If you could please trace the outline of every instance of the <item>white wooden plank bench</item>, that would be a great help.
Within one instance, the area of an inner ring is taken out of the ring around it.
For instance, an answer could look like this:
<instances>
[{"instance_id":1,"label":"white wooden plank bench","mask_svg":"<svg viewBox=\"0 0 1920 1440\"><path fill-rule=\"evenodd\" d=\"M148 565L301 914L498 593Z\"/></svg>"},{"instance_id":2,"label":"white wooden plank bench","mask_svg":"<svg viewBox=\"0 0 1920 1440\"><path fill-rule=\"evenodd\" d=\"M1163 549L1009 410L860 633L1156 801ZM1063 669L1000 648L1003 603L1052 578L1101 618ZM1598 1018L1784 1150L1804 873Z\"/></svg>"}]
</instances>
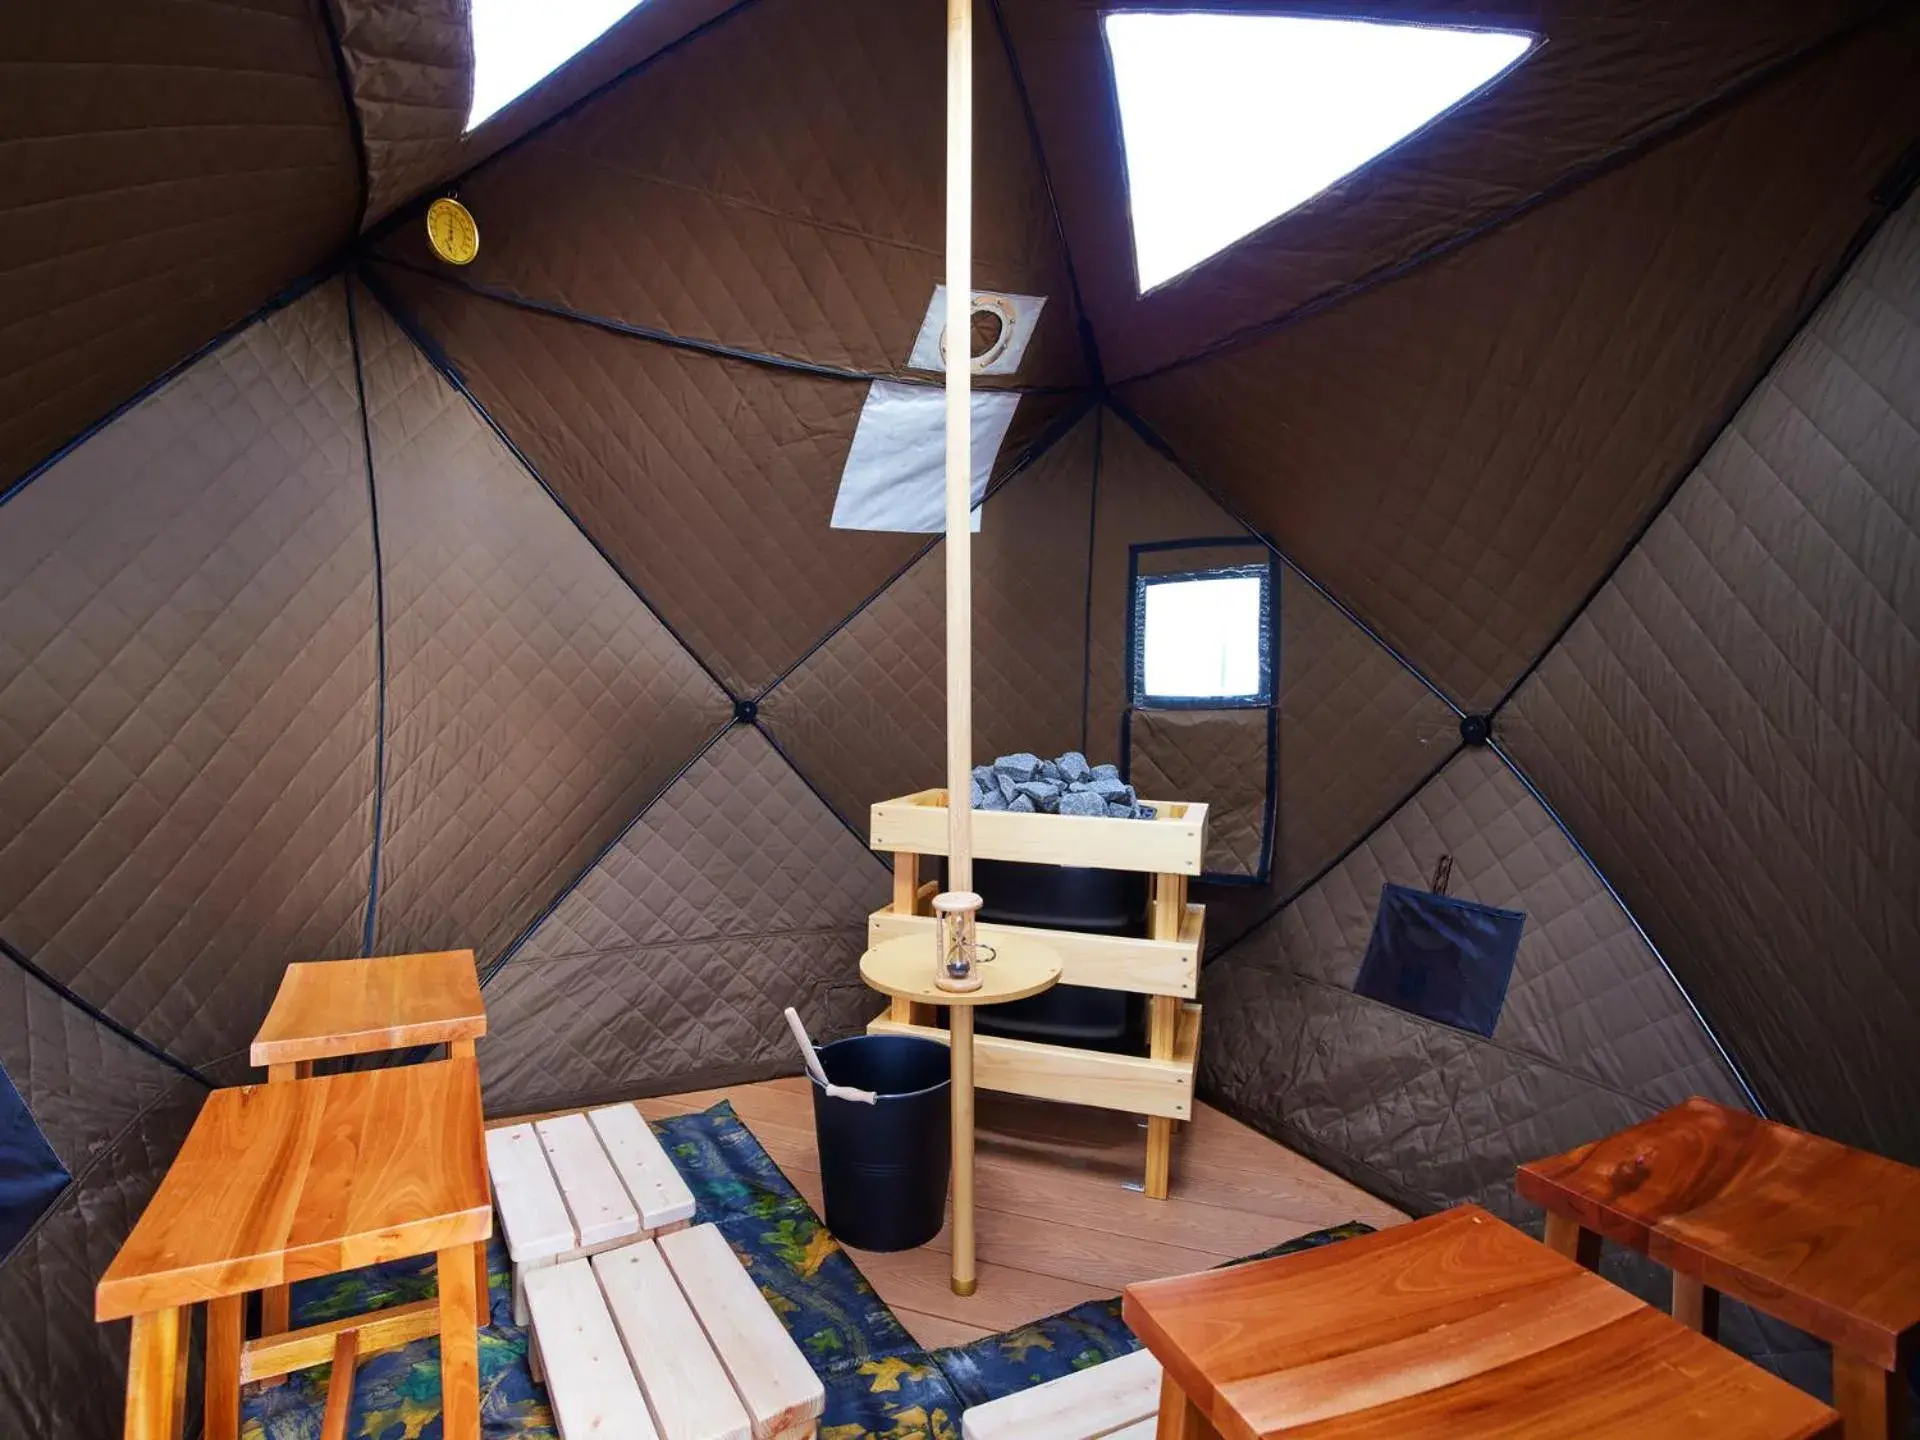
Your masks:
<instances>
[{"instance_id":1,"label":"white wooden plank bench","mask_svg":"<svg viewBox=\"0 0 1920 1440\"><path fill-rule=\"evenodd\" d=\"M534 1343L562 1440L813 1440L824 1406L824 1387L720 1233L710 1224L532 1269L525 1285Z\"/></svg>"},{"instance_id":2,"label":"white wooden plank bench","mask_svg":"<svg viewBox=\"0 0 1920 1440\"><path fill-rule=\"evenodd\" d=\"M1151 1353L1141 1350L972 1408L962 1415L963 1440L1153 1440L1158 1416L1162 1369Z\"/></svg>"},{"instance_id":3,"label":"white wooden plank bench","mask_svg":"<svg viewBox=\"0 0 1920 1440\"><path fill-rule=\"evenodd\" d=\"M686 1227L694 1214L695 1199L640 1113L628 1104L490 1130L487 1135L488 1162L513 1274L514 1316L519 1325L529 1322L524 1287L529 1272Z\"/></svg>"}]
</instances>

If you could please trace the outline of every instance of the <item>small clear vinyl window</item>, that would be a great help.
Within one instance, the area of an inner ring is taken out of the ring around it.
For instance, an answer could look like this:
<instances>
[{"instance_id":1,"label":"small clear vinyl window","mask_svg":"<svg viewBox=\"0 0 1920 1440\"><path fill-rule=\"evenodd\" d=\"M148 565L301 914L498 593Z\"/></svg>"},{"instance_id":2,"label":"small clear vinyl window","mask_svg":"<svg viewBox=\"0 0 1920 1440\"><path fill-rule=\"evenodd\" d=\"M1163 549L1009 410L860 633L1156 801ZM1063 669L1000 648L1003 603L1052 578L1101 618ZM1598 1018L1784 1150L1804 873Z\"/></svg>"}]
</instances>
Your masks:
<instances>
[{"instance_id":1,"label":"small clear vinyl window","mask_svg":"<svg viewBox=\"0 0 1920 1440\"><path fill-rule=\"evenodd\" d=\"M1257 706L1272 704L1270 567L1262 564L1137 577L1134 601L1133 704L1149 708Z\"/></svg>"}]
</instances>

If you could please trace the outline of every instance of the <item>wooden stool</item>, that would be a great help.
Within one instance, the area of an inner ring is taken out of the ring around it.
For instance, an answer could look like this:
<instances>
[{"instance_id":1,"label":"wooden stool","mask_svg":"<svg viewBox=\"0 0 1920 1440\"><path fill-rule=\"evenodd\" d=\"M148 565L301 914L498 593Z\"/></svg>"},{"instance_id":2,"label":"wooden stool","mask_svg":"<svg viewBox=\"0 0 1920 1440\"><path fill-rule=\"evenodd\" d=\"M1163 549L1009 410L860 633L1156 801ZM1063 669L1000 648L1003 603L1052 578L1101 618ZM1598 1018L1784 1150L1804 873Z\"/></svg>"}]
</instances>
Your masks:
<instances>
[{"instance_id":1,"label":"wooden stool","mask_svg":"<svg viewBox=\"0 0 1920 1440\"><path fill-rule=\"evenodd\" d=\"M1472 1205L1305 1253L1127 1287L1124 1318L1164 1367L1159 1440L1285 1436L1393 1440L1489 1435L1596 1440L1797 1440L1838 1435L1839 1418L1831 1409L1678 1323Z\"/></svg>"},{"instance_id":2,"label":"wooden stool","mask_svg":"<svg viewBox=\"0 0 1920 1440\"><path fill-rule=\"evenodd\" d=\"M475 1041L487 1028L473 951L459 950L359 959L293 963L288 966L269 1011L250 1047L250 1064L267 1070L270 1083L311 1076L314 1061L445 1043L450 1058L473 1058ZM262 1297L262 1334L286 1330L291 1295L285 1286L270 1289ZM484 1246L479 1253L477 1280L483 1309L487 1302L488 1284Z\"/></svg>"},{"instance_id":3,"label":"wooden stool","mask_svg":"<svg viewBox=\"0 0 1920 1440\"><path fill-rule=\"evenodd\" d=\"M592 1255L616 1246L685 1228L695 1213L695 1198L639 1112L630 1104L492 1129L486 1136L488 1163L511 1264L515 1323L529 1324L525 1283L531 1271Z\"/></svg>"},{"instance_id":4,"label":"wooden stool","mask_svg":"<svg viewBox=\"0 0 1920 1440\"><path fill-rule=\"evenodd\" d=\"M125 1429L128 1440L179 1440L185 1411L186 1347L191 1305L207 1303L206 1440L236 1440L241 1384L332 1361L326 1440L343 1433L356 1358L436 1333L440 1335L444 1433L448 1440L479 1440L476 1260L491 1233L476 1062L465 1059L212 1091L166 1176L96 1289L96 1319L133 1318ZM429 1254L438 1256L438 1297L242 1343L242 1308L248 1292L382 1262Z\"/></svg>"},{"instance_id":5,"label":"wooden stool","mask_svg":"<svg viewBox=\"0 0 1920 1440\"><path fill-rule=\"evenodd\" d=\"M1920 1343L1920 1170L1697 1097L1608 1138L1519 1168L1518 1192L1548 1211L1548 1243L1591 1267L1603 1236L1647 1255L1672 1269L1674 1317L1711 1336L1720 1292L1814 1334L1833 1346L1834 1401L1845 1419L1847 1440L1883 1440L1908 1433L1906 1372Z\"/></svg>"},{"instance_id":6,"label":"wooden stool","mask_svg":"<svg viewBox=\"0 0 1920 1440\"><path fill-rule=\"evenodd\" d=\"M526 1286L533 1331L557 1423L563 1437L593 1436L622 1440L812 1440L825 1405L824 1386L715 1226L704 1225L604 1251L591 1260L575 1259L531 1272Z\"/></svg>"}]
</instances>

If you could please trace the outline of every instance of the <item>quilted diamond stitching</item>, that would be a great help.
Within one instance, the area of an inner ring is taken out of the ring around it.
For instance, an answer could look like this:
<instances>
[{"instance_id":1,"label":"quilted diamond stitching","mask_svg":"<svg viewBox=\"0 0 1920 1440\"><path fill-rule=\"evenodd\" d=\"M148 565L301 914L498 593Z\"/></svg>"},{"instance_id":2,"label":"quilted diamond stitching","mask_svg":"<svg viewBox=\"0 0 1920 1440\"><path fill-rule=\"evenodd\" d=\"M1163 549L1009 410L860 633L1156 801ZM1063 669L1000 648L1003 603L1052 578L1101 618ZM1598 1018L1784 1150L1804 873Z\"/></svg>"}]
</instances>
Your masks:
<instances>
[{"instance_id":1,"label":"quilted diamond stitching","mask_svg":"<svg viewBox=\"0 0 1920 1440\"><path fill-rule=\"evenodd\" d=\"M341 290L336 282L250 328L112 425L13 500L0 533L0 803L10 832L0 866L0 926L53 976L159 1045L198 1062L244 1043L289 955L343 953L357 947L368 865L375 672L369 512Z\"/></svg>"},{"instance_id":2,"label":"quilted diamond stitching","mask_svg":"<svg viewBox=\"0 0 1920 1440\"><path fill-rule=\"evenodd\" d=\"M388 622L388 750L377 948L389 952L471 945L485 959L495 956L731 712L725 696L567 520L460 395L441 378L377 305L365 305L361 332L382 522Z\"/></svg>"},{"instance_id":3,"label":"quilted diamond stitching","mask_svg":"<svg viewBox=\"0 0 1920 1440\"><path fill-rule=\"evenodd\" d=\"M1920 948L1920 836L1908 798L1920 792L1920 707L1909 678L1920 665L1920 615L1911 581L1920 537L1920 203L1912 202L1886 227L1501 721L1518 757L1554 798L1669 952L1770 1100L1797 1122L1894 1154L1915 1154L1913 1108L1891 1097L1916 1094L1906 1058L1920 1034L1920 999L1904 959ZM1694 864L1669 868L1663 839L1683 826ZM1824 1057L1815 1074L1804 1060L1810 1044Z\"/></svg>"},{"instance_id":4,"label":"quilted diamond stitching","mask_svg":"<svg viewBox=\"0 0 1920 1440\"><path fill-rule=\"evenodd\" d=\"M1773 339L1773 326L1840 255L1865 215L1864 198L1906 133L1907 77L1902 46L1873 36L1800 71L1676 140L1442 259L1259 342L1122 391L1193 466L1468 709L1489 707L1549 641L1640 523L1662 488L1708 439L1711 416L1736 398ZM1782 240L1779 215L1799 216L1799 230Z\"/></svg>"}]
</instances>

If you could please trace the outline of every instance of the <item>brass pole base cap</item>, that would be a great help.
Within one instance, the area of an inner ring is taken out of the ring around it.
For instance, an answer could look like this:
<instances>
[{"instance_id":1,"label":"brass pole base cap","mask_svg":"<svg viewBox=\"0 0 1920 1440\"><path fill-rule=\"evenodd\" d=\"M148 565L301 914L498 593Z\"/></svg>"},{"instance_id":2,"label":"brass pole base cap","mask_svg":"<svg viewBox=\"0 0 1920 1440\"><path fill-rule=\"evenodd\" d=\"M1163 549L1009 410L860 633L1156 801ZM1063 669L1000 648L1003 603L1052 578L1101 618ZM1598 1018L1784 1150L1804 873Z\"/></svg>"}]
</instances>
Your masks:
<instances>
[{"instance_id":1,"label":"brass pole base cap","mask_svg":"<svg viewBox=\"0 0 1920 1440\"><path fill-rule=\"evenodd\" d=\"M958 1296L965 1297L973 1295L977 1289L977 1279L962 1280L955 1278L950 1281L952 1292Z\"/></svg>"}]
</instances>

